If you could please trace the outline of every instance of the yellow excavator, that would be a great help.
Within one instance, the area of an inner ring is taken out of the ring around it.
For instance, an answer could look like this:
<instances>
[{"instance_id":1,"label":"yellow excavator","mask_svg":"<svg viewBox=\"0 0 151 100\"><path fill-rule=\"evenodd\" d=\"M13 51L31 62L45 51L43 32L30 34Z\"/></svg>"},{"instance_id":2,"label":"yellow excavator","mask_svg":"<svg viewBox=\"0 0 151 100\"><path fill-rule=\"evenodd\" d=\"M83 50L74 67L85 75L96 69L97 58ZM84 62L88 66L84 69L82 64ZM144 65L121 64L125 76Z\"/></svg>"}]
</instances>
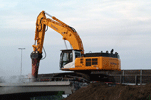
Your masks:
<instances>
[{"instance_id":1,"label":"yellow excavator","mask_svg":"<svg viewBox=\"0 0 151 100\"><path fill-rule=\"evenodd\" d=\"M56 77L63 77L67 76L82 77L87 80L90 81L103 81L101 80L107 81L109 80L108 75L102 74L97 73L97 72L104 71L116 71L116 70L120 71L121 69L120 61L119 56L117 52L113 53L113 48L110 53L109 51L104 52L86 53L84 53L84 50L81 38L80 37L74 28L66 24L55 17L50 15L44 11L43 11L37 16L35 35L35 42L33 46L32 44L33 50L32 54L31 52L32 66L32 74L34 78L37 78L38 74L39 64L42 57L42 52L43 48L44 38L46 30L49 26L51 28L62 35L64 41L65 40L66 40L71 44L72 48L73 49L69 49L61 50L62 51L60 55L60 69L64 71L73 71L73 73L61 73L56 75ZM103 77L107 77L107 80L103 80L106 79ZM48 19L46 16L46 15L49 17Z\"/></svg>"}]
</instances>

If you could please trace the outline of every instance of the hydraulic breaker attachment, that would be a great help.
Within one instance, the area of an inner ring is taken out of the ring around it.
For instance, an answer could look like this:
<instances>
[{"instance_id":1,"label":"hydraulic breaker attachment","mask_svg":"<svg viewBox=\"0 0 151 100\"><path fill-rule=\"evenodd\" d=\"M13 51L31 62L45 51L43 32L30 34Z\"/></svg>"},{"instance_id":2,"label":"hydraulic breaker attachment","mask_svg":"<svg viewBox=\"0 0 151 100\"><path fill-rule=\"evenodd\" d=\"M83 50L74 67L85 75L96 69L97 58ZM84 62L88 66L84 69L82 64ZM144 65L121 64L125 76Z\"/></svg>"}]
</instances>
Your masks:
<instances>
[{"instance_id":1,"label":"hydraulic breaker attachment","mask_svg":"<svg viewBox=\"0 0 151 100\"><path fill-rule=\"evenodd\" d=\"M38 76L38 72L40 60L42 58L42 54L36 51L37 52L33 51L30 56L32 60L32 76L35 78L39 77Z\"/></svg>"}]
</instances>

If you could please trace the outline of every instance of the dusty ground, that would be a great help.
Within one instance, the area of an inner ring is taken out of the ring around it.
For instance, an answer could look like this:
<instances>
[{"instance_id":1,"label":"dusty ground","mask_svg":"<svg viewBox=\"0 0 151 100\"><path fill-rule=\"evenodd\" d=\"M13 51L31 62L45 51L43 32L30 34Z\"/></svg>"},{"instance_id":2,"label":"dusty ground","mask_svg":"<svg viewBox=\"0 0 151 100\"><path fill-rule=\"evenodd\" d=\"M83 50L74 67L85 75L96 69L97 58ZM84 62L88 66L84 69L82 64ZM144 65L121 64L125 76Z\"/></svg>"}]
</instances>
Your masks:
<instances>
[{"instance_id":1,"label":"dusty ground","mask_svg":"<svg viewBox=\"0 0 151 100\"><path fill-rule=\"evenodd\" d=\"M117 85L113 87L109 87L108 85L101 83L92 83L94 84L90 84L88 87L82 88L76 91L75 93L64 99L62 100L151 100L151 84L144 85L140 86L136 86L135 84L135 86Z\"/></svg>"}]
</instances>

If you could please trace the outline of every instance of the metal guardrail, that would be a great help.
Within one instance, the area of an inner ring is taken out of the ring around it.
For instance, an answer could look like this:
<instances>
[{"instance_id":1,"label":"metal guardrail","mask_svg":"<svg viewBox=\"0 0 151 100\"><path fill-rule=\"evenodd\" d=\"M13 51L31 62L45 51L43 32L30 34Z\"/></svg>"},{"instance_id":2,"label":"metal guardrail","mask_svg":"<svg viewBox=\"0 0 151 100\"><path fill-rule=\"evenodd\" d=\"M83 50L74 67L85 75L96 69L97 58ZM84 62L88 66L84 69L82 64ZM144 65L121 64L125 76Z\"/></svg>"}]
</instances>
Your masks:
<instances>
[{"instance_id":1,"label":"metal guardrail","mask_svg":"<svg viewBox=\"0 0 151 100\"><path fill-rule=\"evenodd\" d=\"M136 85L138 84L147 83L151 83L151 75L110 75L113 76L115 78L115 82L118 83L122 84L123 83L135 83ZM8 81L8 78L6 82L4 78L4 81L0 82L1 83L21 83L32 82L36 82L34 81L39 82L44 82L59 81L73 81L73 78L70 79L70 78L67 79L59 77L44 77L40 78L36 78L38 79L32 78L20 78L16 79L10 78Z\"/></svg>"},{"instance_id":2,"label":"metal guardrail","mask_svg":"<svg viewBox=\"0 0 151 100\"><path fill-rule=\"evenodd\" d=\"M56 78L52 77L54 78L50 77L36 78L37 79L33 78L10 78L12 77L8 78L2 77L4 78L0 78L1 82L0 80L0 83L21 83L34 82L44 82L57 81L70 81L70 79L65 79L58 77L54 77Z\"/></svg>"},{"instance_id":3,"label":"metal guardrail","mask_svg":"<svg viewBox=\"0 0 151 100\"><path fill-rule=\"evenodd\" d=\"M74 76L73 78L69 78L55 77L49 77L35 78L37 79L33 78L17 78L17 79L9 77L11 78L7 79L3 78L3 82L2 80L0 83L21 83L34 82L49 82L62 81L70 81L70 82L74 81ZM82 82L86 82L87 81L83 78L79 78L82 79L78 81Z\"/></svg>"},{"instance_id":4,"label":"metal guardrail","mask_svg":"<svg viewBox=\"0 0 151 100\"><path fill-rule=\"evenodd\" d=\"M114 77L115 78L115 82L117 83L121 83L125 84L126 83L141 84L151 83L151 70L143 70L139 69L141 70L129 70L113 71L101 71L98 73L106 74ZM40 75L39 73L39 77L41 77L36 79L36 80L32 78L21 78L24 76L13 76L8 79L5 81L5 77L3 80L3 77L0 77L0 83L3 82L3 83L5 82L10 83L15 82L33 82L33 80L38 81L36 82L41 82L45 81L49 82L50 81L70 81L72 80L68 79L57 77L54 78L52 73L48 74L44 74Z\"/></svg>"},{"instance_id":5,"label":"metal guardrail","mask_svg":"<svg viewBox=\"0 0 151 100\"><path fill-rule=\"evenodd\" d=\"M122 84L127 83L135 83L135 85L141 84L139 85L141 85L145 83L146 84L147 83L151 83L151 75L114 75L113 77L115 78L115 82L118 83Z\"/></svg>"},{"instance_id":6,"label":"metal guardrail","mask_svg":"<svg viewBox=\"0 0 151 100\"><path fill-rule=\"evenodd\" d=\"M20 79L20 82L46 82L59 81L70 81L70 79L66 79L59 77L44 77L42 78L35 78L37 79L33 78L24 78Z\"/></svg>"}]
</instances>

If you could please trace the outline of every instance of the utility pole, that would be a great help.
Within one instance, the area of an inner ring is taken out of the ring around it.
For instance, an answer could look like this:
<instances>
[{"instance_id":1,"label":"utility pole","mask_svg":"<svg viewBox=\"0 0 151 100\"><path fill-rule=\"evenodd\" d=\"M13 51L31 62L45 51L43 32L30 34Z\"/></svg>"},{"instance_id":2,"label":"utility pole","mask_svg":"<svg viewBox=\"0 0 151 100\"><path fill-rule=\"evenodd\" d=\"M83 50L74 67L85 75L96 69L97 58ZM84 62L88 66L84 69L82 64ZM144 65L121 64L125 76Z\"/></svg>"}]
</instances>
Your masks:
<instances>
[{"instance_id":1,"label":"utility pole","mask_svg":"<svg viewBox=\"0 0 151 100\"><path fill-rule=\"evenodd\" d=\"M21 50L21 66L20 75L22 75L22 50L26 49L24 48L17 48Z\"/></svg>"}]
</instances>

